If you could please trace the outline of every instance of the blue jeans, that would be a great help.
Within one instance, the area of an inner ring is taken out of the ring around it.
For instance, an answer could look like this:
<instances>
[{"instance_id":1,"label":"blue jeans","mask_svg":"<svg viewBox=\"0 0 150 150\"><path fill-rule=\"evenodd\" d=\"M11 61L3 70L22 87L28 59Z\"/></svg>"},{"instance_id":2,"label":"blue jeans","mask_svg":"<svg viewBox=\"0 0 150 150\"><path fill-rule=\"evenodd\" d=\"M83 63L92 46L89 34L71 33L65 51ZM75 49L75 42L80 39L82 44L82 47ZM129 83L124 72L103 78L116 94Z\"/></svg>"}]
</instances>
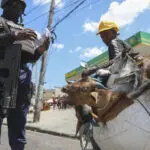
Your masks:
<instances>
[{"instance_id":1,"label":"blue jeans","mask_svg":"<svg viewBox=\"0 0 150 150\"><path fill-rule=\"evenodd\" d=\"M25 127L27 118L27 114L29 109L29 105L24 104L20 106L19 106L15 109L10 110L7 118L8 128L9 146L10 144L11 150L24 150L24 149L26 142L26 136L25 131L26 131Z\"/></svg>"},{"instance_id":2,"label":"blue jeans","mask_svg":"<svg viewBox=\"0 0 150 150\"><path fill-rule=\"evenodd\" d=\"M101 149L96 142L93 136L93 127L98 125L96 123L96 122L93 118L93 120L85 123L82 127L80 131L80 135L81 133L87 136L89 137L87 138L90 138L91 143L93 147L93 150L101 150Z\"/></svg>"}]
</instances>

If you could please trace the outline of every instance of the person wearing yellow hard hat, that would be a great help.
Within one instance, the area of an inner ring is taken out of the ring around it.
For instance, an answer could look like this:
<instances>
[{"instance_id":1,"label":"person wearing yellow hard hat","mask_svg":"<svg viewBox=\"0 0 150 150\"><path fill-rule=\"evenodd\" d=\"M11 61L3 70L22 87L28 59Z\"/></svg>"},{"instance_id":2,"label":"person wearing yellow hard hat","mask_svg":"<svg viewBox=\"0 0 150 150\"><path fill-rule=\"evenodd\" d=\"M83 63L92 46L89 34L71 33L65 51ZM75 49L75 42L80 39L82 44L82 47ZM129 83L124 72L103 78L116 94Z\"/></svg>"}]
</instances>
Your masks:
<instances>
[{"instance_id":1,"label":"person wearing yellow hard hat","mask_svg":"<svg viewBox=\"0 0 150 150\"><path fill-rule=\"evenodd\" d=\"M101 21L99 25L99 30L97 34L97 35L104 31L109 31L107 30L114 29L117 33L119 30L119 28L116 24L116 23L108 21Z\"/></svg>"},{"instance_id":2,"label":"person wearing yellow hard hat","mask_svg":"<svg viewBox=\"0 0 150 150\"><path fill-rule=\"evenodd\" d=\"M112 64L115 57L116 57L120 54L122 54L123 57L125 53L126 52L133 53L133 49L126 43L122 40L118 38L119 33L119 28L115 22L109 21L101 21L99 25L99 26L98 30L97 35L100 35L100 37L104 43L108 46L108 50L109 60L110 60L108 64L109 64L108 66ZM105 86L109 78L110 73L111 75L111 70L99 69L94 76L96 78Z\"/></svg>"},{"instance_id":3,"label":"person wearing yellow hard hat","mask_svg":"<svg viewBox=\"0 0 150 150\"><path fill-rule=\"evenodd\" d=\"M110 60L114 59L117 55L125 49L127 49L129 52L132 48L129 45L122 40L121 41L118 37L119 33L117 32L119 32L119 28L115 22L109 21L101 21L99 25L99 26L98 30L97 35L100 35L101 38L104 43L108 46L109 60Z\"/></svg>"}]
</instances>

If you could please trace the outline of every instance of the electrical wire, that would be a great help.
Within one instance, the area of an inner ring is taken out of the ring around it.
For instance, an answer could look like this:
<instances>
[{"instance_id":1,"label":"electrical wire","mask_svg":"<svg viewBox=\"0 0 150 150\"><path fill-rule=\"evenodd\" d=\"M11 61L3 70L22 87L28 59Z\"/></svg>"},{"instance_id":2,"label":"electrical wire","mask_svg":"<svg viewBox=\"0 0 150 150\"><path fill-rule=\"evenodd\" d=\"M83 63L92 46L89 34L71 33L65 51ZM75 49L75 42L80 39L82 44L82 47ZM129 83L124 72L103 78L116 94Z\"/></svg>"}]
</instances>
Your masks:
<instances>
[{"instance_id":1,"label":"electrical wire","mask_svg":"<svg viewBox=\"0 0 150 150\"><path fill-rule=\"evenodd\" d=\"M62 8L55 11L55 15L56 14L67 9L68 8L80 2L77 0L73 2L67 5L66 5Z\"/></svg>"},{"instance_id":2,"label":"electrical wire","mask_svg":"<svg viewBox=\"0 0 150 150\"><path fill-rule=\"evenodd\" d=\"M67 18L76 10L88 0L84 0L77 5L68 13L63 17L52 27L52 31L54 31L57 26L63 21Z\"/></svg>"},{"instance_id":3,"label":"electrical wire","mask_svg":"<svg viewBox=\"0 0 150 150\"><path fill-rule=\"evenodd\" d=\"M89 4L87 4L86 5L78 9L78 10L76 10L76 13L86 8L89 7ZM63 21L63 19L60 19L57 23L55 23L55 25L52 27L52 31L55 30L56 26L61 22ZM101 0L98 1L98 0L91 3L90 3L90 5L94 5L97 4L98 2L101 2ZM65 20L69 16L65 17ZM60 14L59 14L60 17ZM70 15L69 15L70 16ZM63 17L64 18L64 17ZM62 20L62 21L61 20Z\"/></svg>"},{"instance_id":4,"label":"electrical wire","mask_svg":"<svg viewBox=\"0 0 150 150\"><path fill-rule=\"evenodd\" d=\"M80 4L79 1L77 0L76 1L69 3L71 4L65 5L67 6L63 8L56 11L55 10L55 15L60 12L63 11L77 3L78 3L73 9L66 14L60 19L56 22L52 28L52 30L53 32L55 28L62 22L71 15L74 11L79 12L79 11L84 9L90 6L89 5L89 4L86 5L81 8L79 8L80 6L84 4L87 0L84 0L80 2ZM25 23L25 25L31 24L33 22L39 19L40 18L41 18L50 12L48 11L31 20ZM97 1L95 1L90 4L91 5L93 5L101 1L101 0ZM34 10L38 8L40 5L38 7L37 5L34 9ZM60 13L59 16L61 15Z\"/></svg>"},{"instance_id":5,"label":"electrical wire","mask_svg":"<svg viewBox=\"0 0 150 150\"><path fill-rule=\"evenodd\" d=\"M136 99L140 104L147 113L150 117L150 112L145 106L139 99Z\"/></svg>"},{"instance_id":6,"label":"electrical wire","mask_svg":"<svg viewBox=\"0 0 150 150\"><path fill-rule=\"evenodd\" d=\"M27 12L26 14L25 12L25 16L27 16L37 9L41 6L41 3L36 6L32 8L28 11Z\"/></svg>"},{"instance_id":7,"label":"electrical wire","mask_svg":"<svg viewBox=\"0 0 150 150\"><path fill-rule=\"evenodd\" d=\"M44 12L44 13L40 15L25 23L25 25L31 24L33 22L39 19L40 18L41 18L50 12L48 11L46 12ZM33 8L27 12L25 16L27 16L28 15L41 6L41 4L39 4L39 5ZM72 2L71 4L73 4ZM67 4L67 6L68 6L68 5ZM62 9L61 8L61 10L62 10Z\"/></svg>"},{"instance_id":8,"label":"electrical wire","mask_svg":"<svg viewBox=\"0 0 150 150\"><path fill-rule=\"evenodd\" d=\"M37 17L25 23L25 25L31 24L33 22L39 19L40 18L41 18L49 13L49 11L45 12Z\"/></svg>"},{"instance_id":9,"label":"electrical wire","mask_svg":"<svg viewBox=\"0 0 150 150\"><path fill-rule=\"evenodd\" d=\"M82 7L77 11L79 11L84 9L88 7L90 6L88 5L92 5L92 6L102 1L103 0L95 0L97 1L93 1L93 2Z\"/></svg>"}]
</instances>

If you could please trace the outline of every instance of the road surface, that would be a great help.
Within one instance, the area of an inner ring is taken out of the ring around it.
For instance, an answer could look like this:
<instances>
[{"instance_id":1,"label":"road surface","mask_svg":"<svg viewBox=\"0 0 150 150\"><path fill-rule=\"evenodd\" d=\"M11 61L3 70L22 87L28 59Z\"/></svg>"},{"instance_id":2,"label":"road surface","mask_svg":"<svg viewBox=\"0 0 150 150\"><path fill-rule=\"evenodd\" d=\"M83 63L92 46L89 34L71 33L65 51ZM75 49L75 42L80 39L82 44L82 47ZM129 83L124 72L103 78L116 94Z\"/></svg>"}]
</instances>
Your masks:
<instances>
[{"instance_id":1,"label":"road surface","mask_svg":"<svg viewBox=\"0 0 150 150\"><path fill-rule=\"evenodd\" d=\"M50 135L46 134L39 133L30 131L27 131L27 138L28 144L26 146L25 150L80 150L80 146L79 141L67 138L64 138ZM5 127L3 127L2 132L2 137L1 141L0 150L10 150L8 143L7 130L7 128Z\"/></svg>"}]
</instances>

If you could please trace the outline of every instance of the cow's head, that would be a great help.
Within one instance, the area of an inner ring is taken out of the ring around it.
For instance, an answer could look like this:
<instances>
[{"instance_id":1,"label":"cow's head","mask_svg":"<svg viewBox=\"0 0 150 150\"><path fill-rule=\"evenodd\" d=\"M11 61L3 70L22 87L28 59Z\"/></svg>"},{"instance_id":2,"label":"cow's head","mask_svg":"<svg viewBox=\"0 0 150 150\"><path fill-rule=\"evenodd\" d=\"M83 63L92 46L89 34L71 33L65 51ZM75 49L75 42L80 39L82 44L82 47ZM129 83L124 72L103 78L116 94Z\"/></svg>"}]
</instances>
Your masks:
<instances>
[{"instance_id":1,"label":"cow's head","mask_svg":"<svg viewBox=\"0 0 150 150\"><path fill-rule=\"evenodd\" d=\"M87 79L82 79L78 81L73 83L69 83L65 86L62 89L62 91L68 95L68 98L71 102L72 103L75 105L80 104L88 104L90 100L91 97L90 96L91 92L94 91L96 86L95 87L96 82L89 78L85 78Z\"/></svg>"}]
</instances>

